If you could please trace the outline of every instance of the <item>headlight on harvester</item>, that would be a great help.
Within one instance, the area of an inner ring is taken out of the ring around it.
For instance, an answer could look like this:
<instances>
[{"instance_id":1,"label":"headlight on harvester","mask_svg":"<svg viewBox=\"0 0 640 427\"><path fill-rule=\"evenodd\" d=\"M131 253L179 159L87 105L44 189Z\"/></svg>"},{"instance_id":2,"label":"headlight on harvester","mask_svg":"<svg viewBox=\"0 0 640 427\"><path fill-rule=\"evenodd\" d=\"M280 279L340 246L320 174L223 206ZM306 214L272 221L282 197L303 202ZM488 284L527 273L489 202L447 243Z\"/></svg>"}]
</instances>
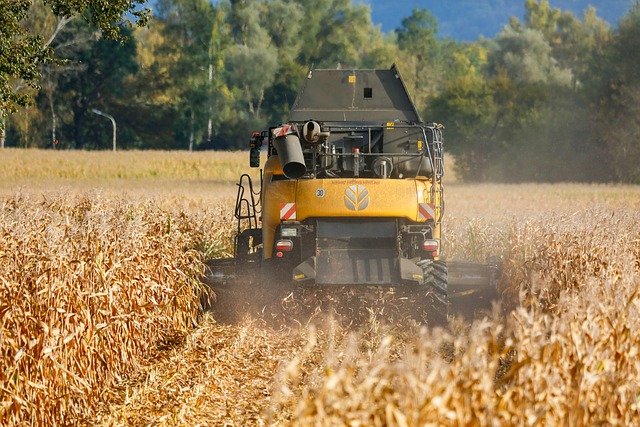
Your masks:
<instances>
[{"instance_id":1,"label":"headlight on harvester","mask_svg":"<svg viewBox=\"0 0 640 427\"><path fill-rule=\"evenodd\" d=\"M297 235L297 229L294 227L282 227L281 230L281 236L284 237L296 237Z\"/></svg>"}]
</instances>

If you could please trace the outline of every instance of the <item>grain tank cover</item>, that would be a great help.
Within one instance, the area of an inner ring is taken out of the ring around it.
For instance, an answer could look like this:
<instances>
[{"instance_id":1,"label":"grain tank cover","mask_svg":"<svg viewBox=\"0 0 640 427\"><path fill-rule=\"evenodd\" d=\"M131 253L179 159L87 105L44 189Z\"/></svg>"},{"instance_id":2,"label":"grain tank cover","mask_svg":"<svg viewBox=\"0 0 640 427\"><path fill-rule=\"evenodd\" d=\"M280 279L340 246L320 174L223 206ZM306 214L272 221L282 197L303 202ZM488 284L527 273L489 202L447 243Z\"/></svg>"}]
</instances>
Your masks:
<instances>
[{"instance_id":1,"label":"grain tank cover","mask_svg":"<svg viewBox=\"0 0 640 427\"><path fill-rule=\"evenodd\" d=\"M315 69L310 70L290 111L289 122L300 122L313 119L322 122L389 122L396 121L418 123L422 121L408 94L402 79L394 63L390 70L344 70Z\"/></svg>"}]
</instances>

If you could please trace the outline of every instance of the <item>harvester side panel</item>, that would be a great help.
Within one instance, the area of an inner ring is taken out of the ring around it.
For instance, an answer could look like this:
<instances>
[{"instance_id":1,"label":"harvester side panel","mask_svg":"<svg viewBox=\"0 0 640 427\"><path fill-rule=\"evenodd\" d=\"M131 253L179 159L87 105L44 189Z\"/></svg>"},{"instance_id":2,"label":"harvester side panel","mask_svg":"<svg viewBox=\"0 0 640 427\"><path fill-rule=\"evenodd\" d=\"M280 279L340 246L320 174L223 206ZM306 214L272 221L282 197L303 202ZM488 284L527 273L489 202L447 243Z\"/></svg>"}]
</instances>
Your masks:
<instances>
[{"instance_id":1,"label":"harvester side panel","mask_svg":"<svg viewBox=\"0 0 640 427\"><path fill-rule=\"evenodd\" d=\"M288 180L274 180L265 184L269 190L265 199L263 221L267 215L267 211L279 211L281 203L296 203L296 220L300 221L313 217L384 217L405 218L413 221L424 222L430 219L420 213L419 203L434 203L431 199L431 181L425 180L391 180L369 179L317 179L313 180L297 180L294 190ZM287 186L286 192L279 189ZM269 218L276 218L276 215L269 215ZM277 222L281 219L278 215Z\"/></svg>"}]
</instances>

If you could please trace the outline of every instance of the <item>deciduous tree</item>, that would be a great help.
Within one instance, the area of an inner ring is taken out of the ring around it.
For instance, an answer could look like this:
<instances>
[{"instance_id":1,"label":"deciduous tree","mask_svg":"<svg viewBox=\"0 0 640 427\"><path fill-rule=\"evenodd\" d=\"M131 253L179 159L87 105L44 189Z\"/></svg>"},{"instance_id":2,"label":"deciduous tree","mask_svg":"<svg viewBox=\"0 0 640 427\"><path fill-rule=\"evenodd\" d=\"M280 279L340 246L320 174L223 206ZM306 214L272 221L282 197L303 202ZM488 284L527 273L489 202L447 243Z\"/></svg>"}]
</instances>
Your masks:
<instances>
[{"instance_id":1,"label":"deciduous tree","mask_svg":"<svg viewBox=\"0 0 640 427\"><path fill-rule=\"evenodd\" d=\"M438 27L437 19L426 9L422 9L415 7L411 15L403 19L400 27L395 30L398 45L403 57L400 61L404 70L403 75L414 102L419 110L423 108L427 99L438 92L441 84L440 78L442 69L441 64L437 60L440 45L437 39Z\"/></svg>"},{"instance_id":2,"label":"deciduous tree","mask_svg":"<svg viewBox=\"0 0 640 427\"><path fill-rule=\"evenodd\" d=\"M610 166L617 179L636 184L640 183L640 170L637 166L640 162L640 109L640 59L637 54L640 50L640 2L636 1L620 23L619 28L613 39L612 47L606 61L608 71L602 74L602 91L603 95L600 101L602 107L599 112L600 135L606 146L611 158Z\"/></svg>"},{"instance_id":3,"label":"deciduous tree","mask_svg":"<svg viewBox=\"0 0 640 427\"><path fill-rule=\"evenodd\" d=\"M34 1L30 0L13 0L0 2L0 73L0 142L0 146L4 146L4 118L21 106L27 105L31 98L32 93L29 89L37 88L41 74L41 65L54 61L54 51L51 47L53 38L46 39L41 35L34 32L32 27L24 25ZM146 25L150 15L150 10L140 8L147 0L115 0L107 2L100 0L47 0L45 4L61 22L74 16L80 16L96 25L106 37L122 40L121 24L135 22L139 25Z\"/></svg>"}]
</instances>

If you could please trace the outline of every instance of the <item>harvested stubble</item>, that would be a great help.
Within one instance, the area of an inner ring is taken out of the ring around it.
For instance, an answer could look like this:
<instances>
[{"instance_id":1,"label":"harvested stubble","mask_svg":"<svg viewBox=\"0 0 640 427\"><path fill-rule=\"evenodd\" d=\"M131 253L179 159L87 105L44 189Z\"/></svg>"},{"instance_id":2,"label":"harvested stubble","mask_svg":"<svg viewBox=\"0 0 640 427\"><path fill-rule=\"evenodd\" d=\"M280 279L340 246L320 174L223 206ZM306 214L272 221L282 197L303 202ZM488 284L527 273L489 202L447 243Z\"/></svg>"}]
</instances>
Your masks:
<instances>
[{"instance_id":1,"label":"harvested stubble","mask_svg":"<svg viewBox=\"0 0 640 427\"><path fill-rule=\"evenodd\" d=\"M201 286L198 279L203 267L199 252L188 249L196 244L189 233L193 224L185 217L170 214L151 204L134 204L88 196L73 197L57 196L34 199L27 196L17 196L2 202L0 213L0 349L0 425L67 425L91 418L97 401L104 390L126 375L138 369L140 363L166 341L186 333L196 320Z\"/></svg>"},{"instance_id":2,"label":"harvested stubble","mask_svg":"<svg viewBox=\"0 0 640 427\"><path fill-rule=\"evenodd\" d=\"M10 148L2 151L3 167L0 171L0 181L4 187L9 183L22 182L31 182L41 180L69 180L76 184L91 182L95 184L107 179L128 180L158 179L181 180L185 182L200 180L210 182L232 182L237 179L239 170L246 168L248 161L248 152L224 152L202 151L197 152L179 151L121 151L117 152L105 151L34 150Z\"/></svg>"},{"instance_id":3,"label":"harvested stubble","mask_svg":"<svg viewBox=\"0 0 640 427\"><path fill-rule=\"evenodd\" d=\"M108 390L103 397L103 408L91 425L120 426L241 426L264 425L263 418L268 406L273 376L280 361L297 350L300 335L264 328L248 317L239 325L222 325L209 317L205 317L200 324L182 343L164 351L159 359L141 369L138 375Z\"/></svg>"}]
</instances>

